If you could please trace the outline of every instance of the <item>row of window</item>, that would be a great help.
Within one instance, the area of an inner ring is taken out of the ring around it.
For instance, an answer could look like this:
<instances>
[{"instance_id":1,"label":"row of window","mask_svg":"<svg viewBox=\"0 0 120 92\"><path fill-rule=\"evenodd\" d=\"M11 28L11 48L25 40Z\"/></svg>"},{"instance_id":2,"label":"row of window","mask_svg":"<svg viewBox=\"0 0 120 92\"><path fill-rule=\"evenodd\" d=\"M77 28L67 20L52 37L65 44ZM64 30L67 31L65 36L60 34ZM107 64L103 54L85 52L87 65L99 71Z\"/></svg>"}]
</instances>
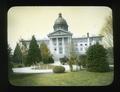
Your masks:
<instances>
[{"instance_id":1,"label":"row of window","mask_svg":"<svg viewBox=\"0 0 120 92\"><path fill-rule=\"evenodd\" d=\"M62 54L63 52L63 48L61 47L59 47L59 53ZM77 47L76 49L75 49L77 53L79 51ZM81 51L83 51L83 48L80 48L80 52ZM54 48L55 51L58 49Z\"/></svg>"},{"instance_id":2,"label":"row of window","mask_svg":"<svg viewBox=\"0 0 120 92\"><path fill-rule=\"evenodd\" d=\"M87 44L80 44L80 46L84 46L83 45L87 46ZM76 44L75 44L76 46L78 45ZM91 43L90 44L91 46Z\"/></svg>"},{"instance_id":3,"label":"row of window","mask_svg":"<svg viewBox=\"0 0 120 92\"><path fill-rule=\"evenodd\" d=\"M59 45L62 45L62 42L59 42ZM56 46L56 43L53 44Z\"/></svg>"},{"instance_id":4,"label":"row of window","mask_svg":"<svg viewBox=\"0 0 120 92\"><path fill-rule=\"evenodd\" d=\"M80 46L83 46L83 44L80 44ZM84 45L87 46L87 44Z\"/></svg>"}]
</instances>

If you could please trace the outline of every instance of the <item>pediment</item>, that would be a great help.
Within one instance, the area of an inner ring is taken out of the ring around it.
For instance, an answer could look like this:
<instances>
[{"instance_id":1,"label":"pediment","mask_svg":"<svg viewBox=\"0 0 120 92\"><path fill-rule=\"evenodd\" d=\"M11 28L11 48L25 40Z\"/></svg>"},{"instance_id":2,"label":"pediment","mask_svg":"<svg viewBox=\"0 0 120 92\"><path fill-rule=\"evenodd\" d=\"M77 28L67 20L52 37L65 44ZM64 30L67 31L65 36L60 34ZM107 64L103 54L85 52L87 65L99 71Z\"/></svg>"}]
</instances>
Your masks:
<instances>
[{"instance_id":1,"label":"pediment","mask_svg":"<svg viewBox=\"0 0 120 92\"><path fill-rule=\"evenodd\" d=\"M56 36L61 35L59 36L64 35L72 35L70 32L66 31L65 31L60 30L56 31L52 33L51 33L47 36Z\"/></svg>"}]
</instances>

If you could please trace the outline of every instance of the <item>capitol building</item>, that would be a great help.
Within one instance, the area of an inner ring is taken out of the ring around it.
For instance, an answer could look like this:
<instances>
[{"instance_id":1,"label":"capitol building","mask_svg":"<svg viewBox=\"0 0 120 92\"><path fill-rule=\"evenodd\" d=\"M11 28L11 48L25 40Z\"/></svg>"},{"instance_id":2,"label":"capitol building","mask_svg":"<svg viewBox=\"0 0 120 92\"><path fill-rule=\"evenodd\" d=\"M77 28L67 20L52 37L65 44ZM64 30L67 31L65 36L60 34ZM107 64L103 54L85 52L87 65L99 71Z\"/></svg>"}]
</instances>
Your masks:
<instances>
[{"instance_id":1,"label":"capitol building","mask_svg":"<svg viewBox=\"0 0 120 92\"><path fill-rule=\"evenodd\" d=\"M68 24L64 18L63 17L61 13L59 13L58 17L55 21L53 27L54 31L51 33L50 33L47 35L49 39L47 40L37 40L38 45L40 46L41 42L43 42L44 41L48 47L50 51L53 56L54 60L57 61L61 58L65 56L68 56L69 54L71 43L74 45L75 51L76 53L81 54L85 54L86 51L88 47L98 42L101 44L102 44L102 40L103 36L91 36L90 38L89 32L88 34L87 32L85 37L74 38L72 37L73 33L71 33L68 29ZM27 48L29 48L30 40L20 40L20 44L23 44L21 43L25 42L27 46Z\"/></svg>"}]
</instances>

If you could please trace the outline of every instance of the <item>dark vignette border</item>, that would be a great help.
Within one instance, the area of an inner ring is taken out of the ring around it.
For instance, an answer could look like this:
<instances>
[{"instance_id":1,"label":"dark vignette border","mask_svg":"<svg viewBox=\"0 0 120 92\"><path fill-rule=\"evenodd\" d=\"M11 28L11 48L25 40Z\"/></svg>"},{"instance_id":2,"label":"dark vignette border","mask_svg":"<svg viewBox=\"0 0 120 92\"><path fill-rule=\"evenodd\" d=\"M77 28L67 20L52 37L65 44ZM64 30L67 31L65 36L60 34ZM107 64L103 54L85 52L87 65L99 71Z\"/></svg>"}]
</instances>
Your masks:
<instances>
[{"instance_id":1,"label":"dark vignette border","mask_svg":"<svg viewBox=\"0 0 120 92\"><path fill-rule=\"evenodd\" d=\"M83 91L113 91L111 90L115 91L116 90L114 89L119 87L120 80L119 65L120 65L118 60L120 60L119 53L118 55L119 41L119 32L118 28L119 26L118 22L120 19L119 9L118 2L113 2L110 0L79 0L81 1L73 0L38 0L11 0L5 1L5 0L1 3L0 12L0 29L1 27L0 33L1 31L0 36L1 40L0 41L0 57L2 57L2 59L0 59L1 63L0 64L1 80L0 89L2 88L6 91L4 92L9 91L13 92L20 91L34 92L43 91L63 91L78 91L76 90ZM61 86L57 87L53 86L39 87L22 87L12 86L8 81L8 71L7 54L7 13L10 8L14 6L106 6L112 9L113 15L113 27L114 33L113 31L114 43L114 59L115 63L114 76L114 80L112 84L107 86L78 86L72 87L74 86L68 87ZM1 12L2 9L2 14Z\"/></svg>"}]
</instances>

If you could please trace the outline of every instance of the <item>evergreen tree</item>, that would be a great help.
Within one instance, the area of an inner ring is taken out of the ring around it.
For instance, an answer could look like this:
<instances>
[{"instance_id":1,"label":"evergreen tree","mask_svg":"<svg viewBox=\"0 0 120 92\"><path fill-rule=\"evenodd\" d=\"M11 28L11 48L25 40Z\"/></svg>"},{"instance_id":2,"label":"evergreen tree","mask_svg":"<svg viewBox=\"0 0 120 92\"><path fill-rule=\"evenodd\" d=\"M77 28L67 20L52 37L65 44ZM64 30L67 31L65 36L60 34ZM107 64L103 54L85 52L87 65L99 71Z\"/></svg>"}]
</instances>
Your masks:
<instances>
[{"instance_id":1,"label":"evergreen tree","mask_svg":"<svg viewBox=\"0 0 120 92\"><path fill-rule=\"evenodd\" d=\"M105 72L109 71L109 65L107 61L107 51L103 46L98 43L97 44L90 46L87 51L87 69L88 71L99 72Z\"/></svg>"},{"instance_id":2,"label":"evergreen tree","mask_svg":"<svg viewBox=\"0 0 120 92\"><path fill-rule=\"evenodd\" d=\"M38 63L41 61L41 53L39 47L35 38L33 34L32 39L30 43L27 57L27 60L25 64L29 66L33 64Z\"/></svg>"},{"instance_id":3,"label":"evergreen tree","mask_svg":"<svg viewBox=\"0 0 120 92\"><path fill-rule=\"evenodd\" d=\"M12 62L11 61L12 57L12 53L11 52L12 50L10 46L8 44L8 61Z\"/></svg>"},{"instance_id":4,"label":"evergreen tree","mask_svg":"<svg viewBox=\"0 0 120 92\"><path fill-rule=\"evenodd\" d=\"M15 48L13 58L13 62L18 64L22 64L22 53L19 45L18 42Z\"/></svg>"},{"instance_id":5,"label":"evergreen tree","mask_svg":"<svg viewBox=\"0 0 120 92\"><path fill-rule=\"evenodd\" d=\"M54 63L54 61L50 52L50 51L47 46L43 41L40 46L41 54L43 63L47 64L48 63Z\"/></svg>"},{"instance_id":6,"label":"evergreen tree","mask_svg":"<svg viewBox=\"0 0 120 92\"><path fill-rule=\"evenodd\" d=\"M13 68L12 63L12 55L11 50L12 50L10 46L8 44L8 71L10 75L12 72L12 66Z\"/></svg>"}]
</instances>

